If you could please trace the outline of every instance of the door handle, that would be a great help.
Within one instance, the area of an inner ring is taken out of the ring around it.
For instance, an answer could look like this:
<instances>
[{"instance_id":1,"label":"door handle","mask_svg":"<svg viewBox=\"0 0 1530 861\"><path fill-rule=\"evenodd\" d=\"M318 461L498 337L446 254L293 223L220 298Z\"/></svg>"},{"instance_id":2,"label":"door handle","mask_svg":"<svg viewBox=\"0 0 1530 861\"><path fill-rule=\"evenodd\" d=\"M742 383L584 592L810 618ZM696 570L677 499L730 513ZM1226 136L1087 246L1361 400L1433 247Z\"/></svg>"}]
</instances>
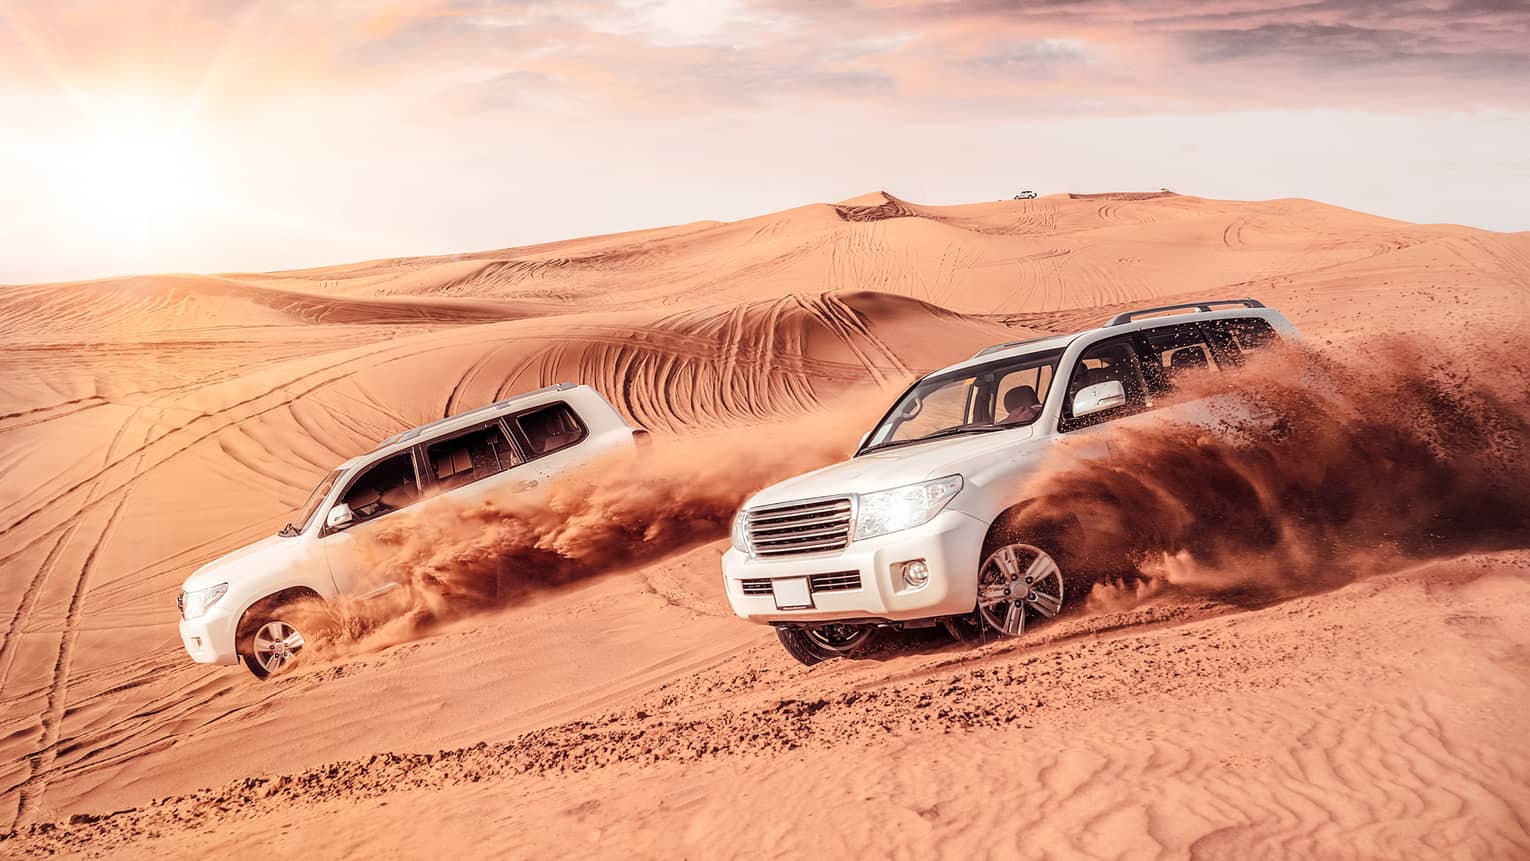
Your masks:
<instances>
[{"instance_id":1,"label":"door handle","mask_svg":"<svg viewBox=\"0 0 1530 861\"><path fill-rule=\"evenodd\" d=\"M512 492L525 492L533 489L538 486L537 480L525 480L516 483L511 486Z\"/></svg>"}]
</instances>

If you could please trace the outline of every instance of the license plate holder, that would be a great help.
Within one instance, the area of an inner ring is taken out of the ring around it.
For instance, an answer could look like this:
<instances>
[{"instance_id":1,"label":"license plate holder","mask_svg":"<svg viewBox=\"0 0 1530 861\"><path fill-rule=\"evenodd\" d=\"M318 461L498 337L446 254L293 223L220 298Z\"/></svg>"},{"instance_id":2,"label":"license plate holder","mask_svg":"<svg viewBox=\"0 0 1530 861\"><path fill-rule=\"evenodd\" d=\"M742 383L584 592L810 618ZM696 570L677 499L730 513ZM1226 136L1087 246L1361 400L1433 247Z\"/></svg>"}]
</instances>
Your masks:
<instances>
[{"instance_id":1,"label":"license plate holder","mask_svg":"<svg viewBox=\"0 0 1530 861\"><path fill-rule=\"evenodd\" d=\"M772 579L772 591L777 609L782 610L809 609L813 607L811 588L807 577L793 577Z\"/></svg>"}]
</instances>

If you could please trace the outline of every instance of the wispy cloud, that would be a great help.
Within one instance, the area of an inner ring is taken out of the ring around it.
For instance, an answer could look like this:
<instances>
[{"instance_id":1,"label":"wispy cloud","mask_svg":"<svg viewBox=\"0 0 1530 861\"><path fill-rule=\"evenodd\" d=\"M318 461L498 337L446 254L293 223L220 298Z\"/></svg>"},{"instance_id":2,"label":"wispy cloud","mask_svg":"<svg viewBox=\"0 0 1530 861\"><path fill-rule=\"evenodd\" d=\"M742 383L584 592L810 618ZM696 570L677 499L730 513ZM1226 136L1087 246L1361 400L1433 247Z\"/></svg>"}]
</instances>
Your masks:
<instances>
[{"instance_id":1,"label":"wispy cloud","mask_svg":"<svg viewBox=\"0 0 1530 861\"><path fill-rule=\"evenodd\" d=\"M125 268L205 268L274 265L486 245L764 210L885 187L945 201L986 194L1024 158L1027 186L1137 182L1228 195L1286 194L1319 177L1352 190L1333 197L1360 208L1414 205L1395 178L1458 151L1472 180L1433 190L1422 218L1521 226L1514 204L1530 193L1518 161L1530 112L1530 3L1477 0L645 0L138 0L0 0L0 151L35 153L80 133L93 102L141 99L199 123L216 146L229 197L247 205L248 220L175 236L177 253L123 264ZM45 223L35 202L62 200L22 159L0 160L0 236L9 248L53 248L60 260L4 261L12 272L76 274L72 214L62 209ZM272 211L302 212L315 222L358 225L355 246L287 224L281 232L249 221ZM1452 216L1433 211L1453 193Z\"/></svg>"}]
</instances>

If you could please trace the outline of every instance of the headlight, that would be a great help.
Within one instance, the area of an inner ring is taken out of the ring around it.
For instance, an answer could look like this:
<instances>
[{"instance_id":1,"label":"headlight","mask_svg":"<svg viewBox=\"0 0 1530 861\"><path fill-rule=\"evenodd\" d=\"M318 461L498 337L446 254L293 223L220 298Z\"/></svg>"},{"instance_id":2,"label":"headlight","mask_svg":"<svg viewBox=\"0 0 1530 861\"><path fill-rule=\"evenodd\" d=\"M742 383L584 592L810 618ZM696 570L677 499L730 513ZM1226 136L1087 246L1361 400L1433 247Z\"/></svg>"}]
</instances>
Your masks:
<instances>
[{"instance_id":1,"label":"headlight","mask_svg":"<svg viewBox=\"0 0 1530 861\"><path fill-rule=\"evenodd\" d=\"M859 496L854 539L864 539L911 528L924 524L937 515L964 486L961 475L952 475L925 482Z\"/></svg>"},{"instance_id":2,"label":"headlight","mask_svg":"<svg viewBox=\"0 0 1530 861\"><path fill-rule=\"evenodd\" d=\"M181 609L183 619L189 620L197 618L203 615L227 592L228 583L222 583L206 589L182 592L177 602Z\"/></svg>"},{"instance_id":3,"label":"headlight","mask_svg":"<svg viewBox=\"0 0 1530 861\"><path fill-rule=\"evenodd\" d=\"M732 525L731 534L733 547L743 553L751 553L747 525L747 513L741 509L735 516Z\"/></svg>"}]
</instances>

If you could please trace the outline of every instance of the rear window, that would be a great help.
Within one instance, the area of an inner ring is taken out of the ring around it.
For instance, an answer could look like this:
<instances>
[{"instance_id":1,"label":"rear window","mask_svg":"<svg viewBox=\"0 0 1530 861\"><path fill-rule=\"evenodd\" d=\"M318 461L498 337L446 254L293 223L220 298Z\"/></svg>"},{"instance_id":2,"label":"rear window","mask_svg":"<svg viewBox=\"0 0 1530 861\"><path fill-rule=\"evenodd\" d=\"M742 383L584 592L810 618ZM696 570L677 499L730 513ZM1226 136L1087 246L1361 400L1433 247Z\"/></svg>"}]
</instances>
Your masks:
<instances>
[{"instance_id":1,"label":"rear window","mask_svg":"<svg viewBox=\"0 0 1530 861\"><path fill-rule=\"evenodd\" d=\"M566 403L559 402L516 416L514 420L526 443L531 456L536 457L552 453L576 444L585 437L585 429L575 413Z\"/></svg>"}]
</instances>

